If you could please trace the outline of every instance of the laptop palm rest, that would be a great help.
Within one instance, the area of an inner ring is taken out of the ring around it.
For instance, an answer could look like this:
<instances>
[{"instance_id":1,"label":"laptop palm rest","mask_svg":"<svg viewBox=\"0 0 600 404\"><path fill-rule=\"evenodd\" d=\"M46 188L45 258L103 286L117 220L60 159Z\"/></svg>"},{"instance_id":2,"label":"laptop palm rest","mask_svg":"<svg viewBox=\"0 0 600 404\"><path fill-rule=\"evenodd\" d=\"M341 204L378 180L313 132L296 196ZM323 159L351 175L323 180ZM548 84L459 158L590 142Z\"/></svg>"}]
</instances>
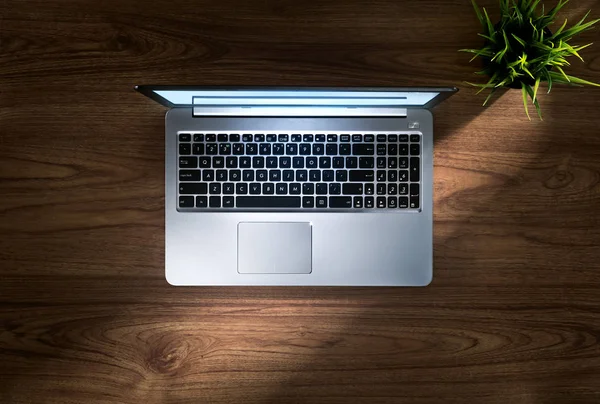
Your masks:
<instances>
[{"instance_id":1,"label":"laptop palm rest","mask_svg":"<svg viewBox=\"0 0 600 404\"><path fill-rule=\"evenodd\" d=\"M310 223L304 222L239 222L238 227L238 272L250 274L309 274L312 270L312 227Z\"/></svg>"}]
</instances>

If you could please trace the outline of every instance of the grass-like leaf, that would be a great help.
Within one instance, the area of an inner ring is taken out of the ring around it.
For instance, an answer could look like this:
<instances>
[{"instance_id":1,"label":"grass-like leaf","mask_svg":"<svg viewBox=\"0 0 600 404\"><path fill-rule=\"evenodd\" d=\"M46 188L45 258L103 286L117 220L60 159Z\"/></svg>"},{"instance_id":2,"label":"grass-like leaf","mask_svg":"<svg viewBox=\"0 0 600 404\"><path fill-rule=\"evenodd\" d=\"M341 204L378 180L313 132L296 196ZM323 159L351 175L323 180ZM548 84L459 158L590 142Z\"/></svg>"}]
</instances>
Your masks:
<instances>
[{"instance_id":1,"label":"grass-like leaf","mask_svg":"<svg viewBox=\"0 0 600 404\"><path fill-rule=\"evenodd\" d=\"M521 83L522 87L522 92L523 102L526 114L529 120L531 120L531 118L529 114L527 102L527 89L526 91L527 84L523 83Z\"/></svg>"},{"instance_id":2,"label":"grass-like leaf","mask_svg":"<svg viewBox=\"0 0 600 404\"><path fill-rule=\"evenodd\" d=\"M535 100L535 94L534 90L532 90L530 86L526 86L525 89L530 97L532 98L532 101L535 107L538 114L538 117L541 119L539 120L543 120L543 119L539 102L536 98Z\"/></svg>"},{"instance_id":3,"label":"grass-like leaf","mask_svg":"<svg viewBox=\"0 0 600 404\"><path fill-rule=\"evenodd\" d=\"M484 19L478 6L475 1L476 0L471 0L471 2L475 11L476 15L482 26L483 28L485 25Z\"/></svg>"}]
</instances>

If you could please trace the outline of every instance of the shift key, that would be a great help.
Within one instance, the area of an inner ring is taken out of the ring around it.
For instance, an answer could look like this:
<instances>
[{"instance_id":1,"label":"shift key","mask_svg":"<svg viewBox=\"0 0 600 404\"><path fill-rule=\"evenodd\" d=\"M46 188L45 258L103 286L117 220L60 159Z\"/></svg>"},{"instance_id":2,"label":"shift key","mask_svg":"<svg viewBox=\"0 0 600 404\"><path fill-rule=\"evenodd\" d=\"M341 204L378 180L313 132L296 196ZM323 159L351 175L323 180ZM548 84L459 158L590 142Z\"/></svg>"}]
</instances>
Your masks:
<instances>
[{"instance_id":1,"label":"shift key","mask_svg":"<svg viewBox=\"0 0 600 404\"><path fill-rule=\"evenodd\" d=\"M350 170L349 173L349 181L352 182L370 182L374 181L374 170Z\"/></svg>"}]
</instances>

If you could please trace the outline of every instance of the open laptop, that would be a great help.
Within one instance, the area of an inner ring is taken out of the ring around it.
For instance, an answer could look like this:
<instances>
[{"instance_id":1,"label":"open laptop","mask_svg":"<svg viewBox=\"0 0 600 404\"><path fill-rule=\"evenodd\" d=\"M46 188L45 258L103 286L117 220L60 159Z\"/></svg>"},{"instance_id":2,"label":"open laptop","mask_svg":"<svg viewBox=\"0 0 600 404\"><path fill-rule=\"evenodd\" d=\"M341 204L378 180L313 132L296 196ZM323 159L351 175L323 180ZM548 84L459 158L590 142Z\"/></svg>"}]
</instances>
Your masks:
<instances>
[{"instance_id":1,"label":"open laptop","mask_svg":"<svg viewBox=\"0 0 600 404\"><path fill-rule=\"evenodd\" d=\"M433 120L429 109L456 92L457 88L296 88L137 86L139 92L170 108L166 116L166 280L173 285L279 285L425 286L432 281L432 214Z\"/></svg>"}]
</instances>

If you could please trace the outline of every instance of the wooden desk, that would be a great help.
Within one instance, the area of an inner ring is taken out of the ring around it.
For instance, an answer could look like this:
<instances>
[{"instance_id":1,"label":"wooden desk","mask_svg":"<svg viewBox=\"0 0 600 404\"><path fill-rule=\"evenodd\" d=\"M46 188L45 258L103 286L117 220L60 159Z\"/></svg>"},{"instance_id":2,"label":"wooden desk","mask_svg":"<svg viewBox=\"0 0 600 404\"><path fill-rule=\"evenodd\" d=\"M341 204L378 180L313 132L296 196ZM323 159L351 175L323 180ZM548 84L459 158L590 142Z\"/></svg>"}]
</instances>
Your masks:
<instances>
[{"instance_id":1,"label":"wooden desk","mask_svg":"<svg viewBox=\"0 0 600 404\"><path fill-rule=\"evenodd\" d=\"M487 109L480 107L483 98L461 83L478 67L456 49L478 45L478 25L468 1L377 1L373 3L340 1L263 1L5 0L2 4L0 55L0 403L369 403L515 403L532 404L599 403L600 397L600 89L557 89L541 98L545 121L526 120L518 92L509 92ZM435 280L429 288L173 288L164 281L163 108L133 91L133 84L195 84L375 86L458 85L463 91L435 110ZM584 53L587 65L574 60L571 73L597 81L600 68L600 30L587 33L577 43L598 42ZM564 16L576 21L590 7L598 18L600 1L571 3ZM481 1L496 15L496 1Z\"/></svg>"}]
</instances>

